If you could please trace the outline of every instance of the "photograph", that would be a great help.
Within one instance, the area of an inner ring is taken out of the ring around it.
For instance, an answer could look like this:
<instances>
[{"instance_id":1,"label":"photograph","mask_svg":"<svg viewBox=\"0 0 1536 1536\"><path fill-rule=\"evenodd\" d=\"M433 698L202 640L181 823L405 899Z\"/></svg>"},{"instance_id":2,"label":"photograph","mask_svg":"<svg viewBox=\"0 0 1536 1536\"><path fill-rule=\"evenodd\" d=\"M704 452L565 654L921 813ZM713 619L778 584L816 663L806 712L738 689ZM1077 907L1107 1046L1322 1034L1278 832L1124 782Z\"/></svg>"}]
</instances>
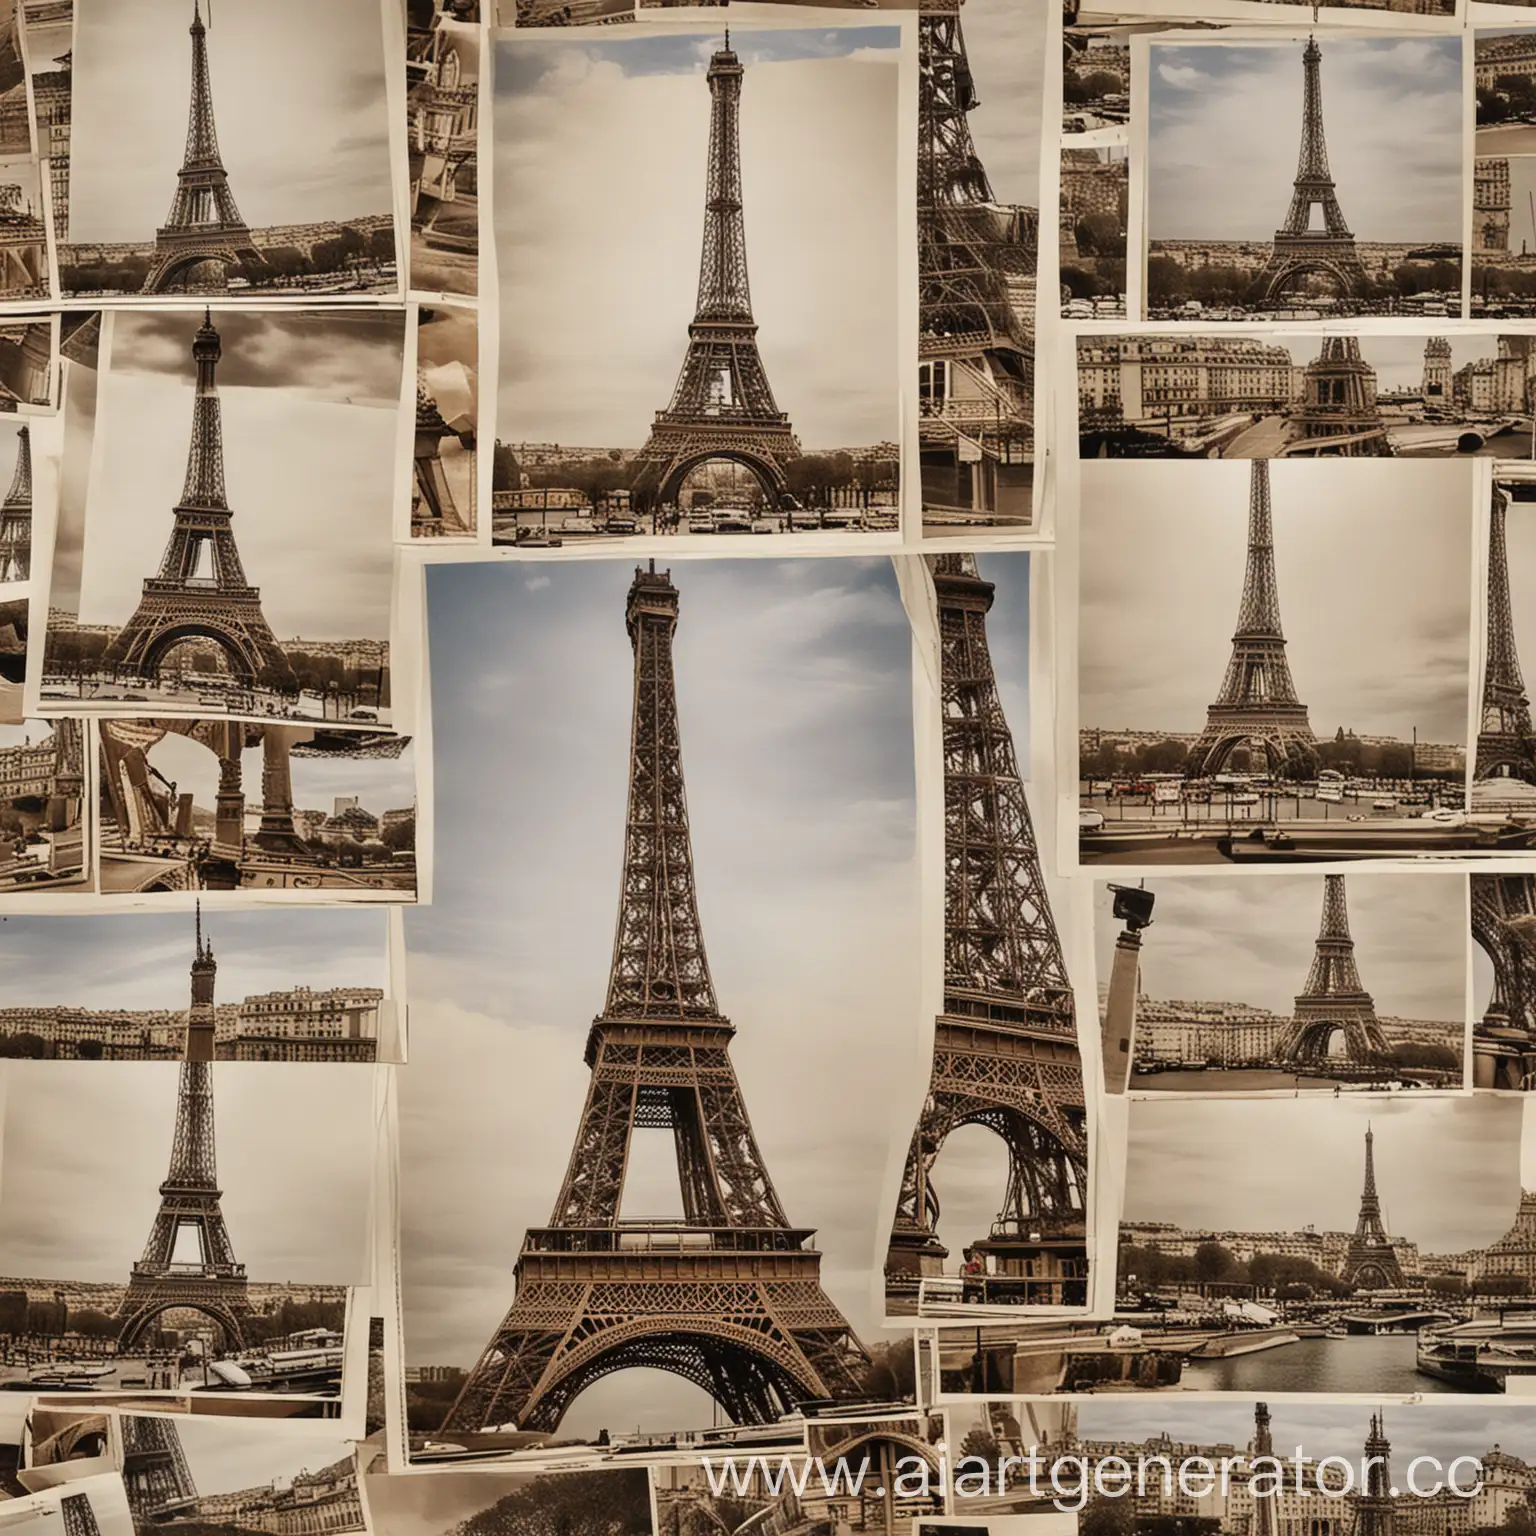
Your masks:
<instances>
[{"instance_id":1,"label":"photograph","mask_svg":"<svg viewBox=\"0 0 1536 1536\"><path fill-rule=\"evenodd\" d=\"M1131 60L1130 31L1116 28L1088 28L1069 26L1064 28L1062 133L1068 135L1104 129L1126 129L1130 118Z\"/></svg>"},{"instance_id":2,"label":"photograph","mask_svg":"<svg viewBox=\"0 0 1536 1536\"><path fill-rule=\"evenodd\" d=\"M0 723L0 895L25 891L83 891L88 883L85 724L76 718ZM0 609L0 646L16 633Z\"/></svg>"},{"instance_id":3,"label":"photograph","mask_svg":"<svg viewBox=\"0 0 1536 1536\"><path fill-rule=\"evenodd\" d=\"M407 0L406 80L410 197L409 287L415 292L473 295L477 292L478 234L477 172L480 30L462 0Z\"/></svg>"},{"instance_id":4,"label":"photograph","mask_svg":"<svg viewBox=\"0 0 1536 1536\"><path fill-rule=\"evenodd\" d=\"M67 241L69 225L69 141L71 120L73 19L73 0L18 0L21 16L40 176L47 189L47 212L51 217L51 236L56 243ZM11 153L20 154L25 148L19 144Z\"/></svg>"},{"instance_id":5,"label":"photograph","mask_svg":"<svg viewBox=\"0 0 1536 1536\"><path fill-rule=\"evenodd\" d=\"M37 163L25 154L19 157L0 157L0 300L47 299L52 297L40 178Z\"/></svg>"},{"instance_id":6,"label":"photograph","mask_svg":"<svg viewBox=\"0 0 1536 1536\"><path fill-rule=\"evenodd\" d=\"M801 1437L800 1404L894 1399L872 1292L869 1271L895 1097L914 1090L915 1063L885 1048L904 1033L915 1043L919 938L912 733L912 635L890 561L854 558L653 563L590 561L427 566L439 848L461 875L405 921L412 994L412 1068L400 1076L402 1317L411 1455L547 1455L550 1443L668 1450L702 1430Z\"/></svg>"},{"instance_id":7,"label":"photograph","mask_svg":"<svg viewBox=\"0 0 1536 1536\"><path fill-rule=\"evenodd\" d=\"M74 1062L17 1062L10 1065L0 1190L0 1288L0 1379L10 1390L81 1389L338 1396L349 1287L367 1282L371 1268L375 1074L342 1066L215 1063L216 1009L209 1003L188 1010L182 1062L121 1063L110 1072L86 1071Z\"/></svg>"},{"instance_id":8,"label":"photograph","mask_svg":"<svg viewBox=\"0 0 1536 1536\"><path fill-rule=\"evenodd\" d=\"M1470 875L1473 989L1473 1085L1477 1088L1528 1092L1536 1087L1536 875L1518 873Z\"/></svg>"},{"instance_id":9,"label":"photograph","mask_svg":"<svg viewBox=\"0 0 1536 1536\"><path fill-rule=\"evenodd\" d=\"M409 532L411 538L474 538L477 532L478 316L476 310L446 306L418 308L416 414Z\"/></svg>"},{"instance_id":10,"label":"photograph","mask_svg":"<svg viewBox=\"0 0 1536 1536\"><path fill-rule=\"evenodd\" d=\"M24 692L27 638L29 630L29 599L22 598L0 603L0 725L22 723L24 718ZM40 724L37 729L45 732L49 727Z\"/></svg>"},{"instance_id":11,"label":"photograph","mask_svg":"<svg viewBox=\"0 0 1536 1536\"><path fill-rule=\"evenodd\" d=\"M65 450L85 454L63 476L40 692L45 704L205 715L220 714L388 724L396 455L403 367L404 317L400 312L220 311L110 314L98 370L88 370L77 433L66 419Z\"/></svg>"},{"instance_id":12,"label":"photograph","mask_svg":"<svg viewBox=\"0 0 1536 1536\"><path fill-rule=\"evenodd\" d=\"M1536 736L1520 660L1522 638L1526 653L1536 659L1536 606L1526 597L1536 573L1536 479L1509 479L1494 481L1491 498L1482 629L1482 691L1470 797L1473 811L1494 818L1503 817L1511 833L1536 811Z\"/></svg>"},{"instance_id":13,"label":"photograph","mask_svg":"<svg viewBox=\"0 0 1536 1536\"><path fill-rule=\"evenodd\" d=\"M1291 1400L1273 1402L1123 1402L1101 1399L1068 1408L1069 1429L1044 1460L1038 1481L1048 1489L1054 1473L1082 1536L1126 1536L1189 1520L1211 1536L1309 1530L1323 1536L1408 1531L1523 1531L1528 1517L1528 1492L1536 1482L1536 1449L1526 1416L1515 1407L1402 1403L1383 1406ZM1116 1458L1145 1467L1148 1475L1119 1498L1095 1493L1094 1478L1111 1489ZM1199 1471L1203 1459L1218 1471L1207 1480ZM1178 1478L1184 1476L1194 1495L1182 1494Z\"/></svg>"},{"instance_id":14,"label":"photograph","mask_svg":"<svg viewBox=\"0 0 1536 1536\"><path fill-rule=\"evenodd\" d=\"M30 429L27 425L0 422L0 466L10 459L9 485L0 507L0 584L29 581L31 573L33 506L33 489Z\"/></svg>"},{"instance_id":15,"label":"photograph","mask_svg":"<svg viewBox=\"0 0 1536 1536\"><path fill-rule=\"evenodd\" d=\"M1536 152L1536 29L1478 29L1474 34L1474 67L1476 123L1475 148L1478 156L1522 155Z\"/></svg>"},{"instance_id":16,"label":"photograph","mask_svg":"<svg viewBox=\"0 0 1536 1536\"><path fill-rule=\"evenodd\" d=\"M928 1087L905 1157L883 1274L887 1315L949 1315L956 1306L1086 1306L1090 1274L1089 1140L1076 1008L1046 872L1054 864L1037 833L1023 774L1028 763L1030 554L930 556L938 638L938 695L929 700L940 722L942 775L925 788L944 824L942 1010L935 1020Z\"/></svg>"},{"instance_id":17,"label":"photograph","mask_svg":"<svg viewBox=\"0 0 1536 1536\"><path fill-rule=\"evenodd\" d=\"M1123 926L1113 912L1117 887L1096 885L1094 904L1099 996L1107 1027L1133 1040L1130 1090L1211 1094L1462 1088L1467 1026L1466 878L1460 875L1297 874L1256 881L1232 877L1144 880L1145 910Z\"/></svg>"},{"instance_id":18,"label":"photograph","mask_svg":"<svg viewBox=\"0 0 1536 1536\"><path fill-rule=\"evenodd\" d=\"M54 390L57 382L56 361L57 340L54 320L47 316L32 318L18 316L10 319L0 318L0 413L52 412L55 407Z\"/></svg>"},{"instance_id":19,"label":"photograph","mask_svg":"<svg viewBox=\"0 0 1536 1536\"><path fill-rule=\"evenodd\" d=\"M1536 831L1467 813L1465 785L1471 674L1473 495L1468 465L1266 461L1245 465L1084 462L1082 472L1077 679L1078 852L1081 864L1211 865L1357 859L1530 847Z\"/></svg>"},{"instance_id":20,"label":"photograph","mask_svg":"<svg viewBox=\"0 0 1536 1536\"><path fill-rule=\"evenodd\" d=\"M496 242L501 337L493 489L496 543L575 546L617 536L648 534L898 533L904 360L899 208L911 192L898 178L912 151L901 142L902 26L864 21L843 27L665 31L647 27L553 37L507 34L495 42ZM644 227L646 239L615 238L615 231Z\"/></svg>"},{"instance_id":21,"label":"photograph","mask_svg":"<svg viewBox=\"0 0 1536 1536\"><path fill-rule=\"evenodd\" d=\"M1536 459L1536 343L1526 335L1248 336L1146 333L1077 337L1078 448L1082 458L1106 458L1489 457L1503 460Z\"/></svg>"},{"instance_id":22,"label":"photograph","mask_svg":"<svg viewBox=\"0 0 1536 1536\"><path fill-rule=\"evenodd\" d=\"M135 1536L135 1528L121 1478L115 1473L100 1473L69 1481L39 1492L6 1493L0 1501L0 1517L12 1527L26 1526L31 1536Z\"/></svg>"},{"instance_id":23,"label":"photograph","mask_svg":"<svg viewBox=\"0 0 1536 1536\"><path fill-rule=\"evenodd\" d=\"M645 1467L632 1466L619 1470L499 1472L493 1473L454 1472L428 1477L405 1475L367 1476L364 1484L374 1530L397 1536L607 1536L718 1536L720 1526L711 1522L696 1531L664 1523L659 1533L653 1525L650 1475Z\"/></svg>"},{"instance_id":24,"label":"photograph","mask_svg":"<svg viewBox=\"0 0 1536 1536\"><path fill-rule=\"evenodd\" d=\"M181 1059L190 1005L212 1003L215 1014L215 1060L348 1062L401 1059L395 1000L389 996L388 918L384 912L331 909L321 912L273 909L257 912L53 916L24 914L7 918L0 959L0 1056L105 1061ZM82 953L92 957L89 972L77 966Z\"/></svg>"},{"instance_id":25,"label":"photograph","mask_svg":"<svg viewBox=\"0 0 1536 1536\"><path fill-rule=\"evenodd\" d=\"M1033 526L1036 379L1035 308L1040 229L1041 132L1049 0L971 0L964 6L919 7L918 259L919 403L924 534L940 535L993 526L1019 531Z\"/></svg>"},{"instance_id":26,"label":"photograph","mask_svg":"<svg viewBox=\"0 0 1536 1536\"><path fill-rule=\"evenodd\" d=\"M414 900L418 889L416 751L412 738L375 733L218 720L134 718L100 721L99 888L102 895L182 892L307 895L322 901L346 899Z\"/></svg>"},{"instance_id":27,"label":"photograph","mask_svg":"<svg viewBox=\"0 0 1536 1536\"><path fill-rule=\"evenodd\" d=\"M1062 148L1060 194L1059 271L1063 293L1061 314L1065 320L1124 318L1126 311L1125 286L1129 197L1128 148L1124 145L1099 148Z\"/></svg>"},{"instance_id":28,"label":"photograph","mask_svg":"<svg viewBox=\"0 0 1536 1536\"><path fill-rule=\"evenodd\" d=\"M383 12L376 0L331 0L319 10L305 0L264 0L259 7L219 5L216 20L211 0L74 0L73 32L62 67L67 76L67 233L58 230L60 282L66 297L338 296L399 293Z\"/></svg>"},{"instance_id":29,"label":"photograph","mask_svg":"<svg viewBox=\"0 0 1536 1536\"><path fill-rule=\"evenodd\" d=\"M1267 318L1318 320L1350 315L1460 316L1463 213L1461 36L1353 36L1240 43L1151 43L1146 160L1146 318L1200 320Z\"/></svg>"},{"instance_id":30,"label":"photograph","mask_svg":"<svg viewBox=\"0 0 1536 1536\"><path fill-rule=\"evenodd\" d=\"M1472 231L1471 317L1529 318L1536 313L1536 165L1536 154L1523 156L1478 158L1474 163L1471 227Z\"/></svg>"}]
</instances>

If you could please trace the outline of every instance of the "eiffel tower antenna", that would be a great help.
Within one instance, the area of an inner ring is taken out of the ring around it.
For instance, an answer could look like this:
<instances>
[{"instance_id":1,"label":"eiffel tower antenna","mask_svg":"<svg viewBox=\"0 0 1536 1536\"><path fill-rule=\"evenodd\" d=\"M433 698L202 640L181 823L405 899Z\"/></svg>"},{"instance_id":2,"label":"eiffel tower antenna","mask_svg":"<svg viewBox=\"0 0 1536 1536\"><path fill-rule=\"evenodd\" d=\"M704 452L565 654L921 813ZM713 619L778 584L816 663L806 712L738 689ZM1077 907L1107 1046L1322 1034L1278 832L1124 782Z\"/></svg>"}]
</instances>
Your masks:
<instances>
[{"instance_id":1,"label":"eiffel tower antenna","mask_svg":"<svg viewBox=\"0 0 1536 1536\"><path fill-rule=\"evenodd\" d=\"M1360 1064L1381 1064L1389 1057L1389 1046L1375 1014L1373 999L1361 983L1348 922L1344 875L1325 875L1321 921L1313 960L1303 992L1295 998L1294 1019L1282 1038L1277 1054L1284 1063L1326 1064L1334 1036L1342 1031L1347 1059Z\"/></svg>"},{"instance_id":2,"label":"eiffel tower antenna","mask_svg":"<svg viewBox=\"0 0 1536 1536\"><path fill-rule=\"evenodd\" d=\"M1275 235L1270 257L1249 292L1259 307L1273 307L1285 293L1308 276L1326 281L1340 296L1352 296L1365 288L1367 276L1339 203L1328 159L1324 129L1320 69L1322 53L1314 34L1303 49L1304 93L1302 135L1292 201L1284 223ZM1315 230L1311 221L1314 208L1320 210L1324 227Z\"/></svg>"},{"instance_id":3,"label":"eiffel tower antenna","mask_svg":"<svg viewBox=\"0 0 1536 1536\"><path fill-rule=\"evenodd\" d=\"M104 651L103 662L130 676L157 679L166 658L179 644L195 637L209 640L223 652L231 674L247 686L263 685L296 693L297 679L262 612L259 589L247 581L236 542L226 493L221 414L216 377L222 342L206 307L204 320L191 346L196 369L192 430L182 496L174 509L172 532L157 575L145 579L138 609Z\"/></svg>"},{"instance_id":4,"label":"eiffel tower antenna","mask_svg":"<svg viewBox=\"0 0 1536 1536\"><path fill-rule=\"evenodd\" d=\"M1279 775L1315 760L1316 743L1305 706L1299 702L1290 673L1280 615L1274 556L1268 461L1253 460L1250 478L1250 499L1245 580L1229 663L1216 701L1209 707L1207 725L1189 755L1190 771L1199 777L1219 773L1234 750L1246 741L1261 745L1271 773Z\"/></svg>"},{"instance_id":5,"label":"eiffel tower antenna","mask_svg":"<svg viewBox=\"0 0 1536 1536\"><path fill-rule=\"evenodd\" d=\"M711 96L711 120L703 237L695 317L689 326L689 344L670 404L656 415L648 440L636 458L637 475L631 492L638 507L675 505L689 472L711 460L732 459L752 472L769 507L781 507L789 491L783 465L801 452L788 418L776 404L758 348L748 279L740 150L740 102L745 70L732 49L727 44L712 55L706 77Z\"/></svg>"},{"instance_id":6,"label":"eiffel tower antenna","mask_svg":"<svg viewBox=\"0 0 1536 1536\"><path fill-rule=\"evenodd\" d=\"M790 1226L756 1142L728 1051L735 1030L719 1011L699 922L684 788L672 648L679 603L677 589L652 564L635 572L624 615L634 657L630 782L619 910L606 1001L587 1034L586 1059L592 1074L570 1161L547 1228L527 1230L516 1267L514 1302L444 1421L443 1430L466 1434L501 1424L552 1432L581 1391L615 1370L639 1366L667 1371L698 1384L737 1424L770 1422L805 1400L862 1396L867 1356L821 1285L812 1231ZM634 1131L647 1128L672 1131L684 1211L681 1222L623 1221L619 1215Z\"/></svg>"},{"instance_id":7,"label":"eiffel tower antenna","mask_svg":"<svg viewBox=\"0 0 1536 1536\"><path fill-rule=\"evenodd\" d=\"M939 1201L930 1172L948 1136L965 1124L985 1124L1002 1138L1010 1165L1005 1200L988 1237L970 1246L991 1257L1012 1301L1056 1305L1086 1301L1088 1157L1084 1093L1073 1000L1008 723L1002 712L986 638L986 617L995 596L970 555L944 555L931 560L939 622L945 807L945 1009L937 1020L929 1092L906 1161L886 1261L887 1310L912 1310L923 1278L941 1275L948 1251L938 1238Z\"/></svg>"},{"instance_id":8,"label":"eiffel tower antenna","mask_svg":"<svg viewBox=\"0 0 1536 1536\"><path fill-rule=\"evenodd\" d=\"M1507 552L1507 516L1511 497L1504 488L1495 484L1490 514L1486 625L1487 637L1481 720L1475 751L1474 779L1510 778L1536 785L1536 737L1533 733L1530 705L1518 657L1511 604Z\"/></svg>"}]
</instances>

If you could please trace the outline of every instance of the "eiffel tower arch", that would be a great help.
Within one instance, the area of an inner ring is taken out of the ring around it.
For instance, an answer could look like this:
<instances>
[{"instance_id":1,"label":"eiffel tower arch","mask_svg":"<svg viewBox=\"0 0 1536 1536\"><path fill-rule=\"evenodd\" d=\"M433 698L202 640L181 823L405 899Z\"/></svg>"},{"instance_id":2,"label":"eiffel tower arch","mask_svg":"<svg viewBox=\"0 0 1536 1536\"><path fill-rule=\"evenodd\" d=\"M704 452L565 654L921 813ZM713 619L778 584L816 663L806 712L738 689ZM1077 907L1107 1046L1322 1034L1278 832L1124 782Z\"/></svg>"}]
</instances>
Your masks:
<instances>
[{"instance_id":1,"label":"eiffel tower arch","mask_svg":"<svg viewBox=\"0 0 1536 1536\"><path fill-rule=\"evenodd\" d=\"M1251 297L1262 307L1274 307L1283 294L1306 276L1322 276L1341 298L1360 294L1369 282L1339 203L1328 160L1323 121L1320 76L1321 50L1313 36L1303 51L1304 77L1303 130L1292 201L1284 224L1275 234L1270 257L1251 288ZM1312 228L1313 209L1322 213L1322 229Z\"/></svg>"},{"instance_id":2,"label":"eiffel tower arch","mask_svg":"<svg viewBox=\"0 0 1536 1536\"><path fill-rule=\"evenodd\" d=\"M1504 778L1536 785L1536 734L1533 730L1530 704L1523 680L1516 643L1510 593L1507 551L1507 516L1511 497L1505 489L1495 484L1491 506L1487 576L1486 647L1481 716L1474 758L1474 779L1479 781Z\"/></svg>"},{"instance_id":3,"label":"eiffel tower arch","mask_svg":"<svg viewBox=\"0 0 1536 1536\"><path fill-rule=\"evenodd\" d=\"M216 377L222 342L207 310L192 347L197 373L192 434L182 495L174 510L174 525L157 575L145 578L138 609L104 651L103 662L121 674L156 680L169 653L186 642L205 639L220 648L232 675L247 686L268 686L284 692L297 692L297 679L262 611L259 588L248 584L235 539L225 485L221 416Z\"/></svg>"},{"instance_id":4,"label":"eiffel tower arch","mask_svg":"<svg viewBox=\"0 0 1536 1536\"><path fill-rule=\"evenodd\" d=\"M1473 1030L1474 1088L1528 1090L1536 1085L1536 876L1525 874L1475 874L1471 876L1471 934L1491 962L1493 978L1489 1003Z\"/></svg>"},{"instance_id":5,"label":"eiffel tower arch","mask_svg":"<svg viewBox=\"0 0 1536 1536\"><path fill-rule=\"evenodd\" d=\"M1234 750L1246 743L1256 743L1265 754L1271 774L1293 775L1316 762L1316 742L1305 706L1299 702L1290 672L1280 615L1274 557L1268 461L1253 460L1250 476L1250 500L1245 580L1229 664L1216 701L1209 708L1206 727L1189 752L1189 772L1195 777L1208 777L1222 770Z\"/></svg>"},{"instance_id":6,"label":"eiffel tower arch","mask_svg":"<svg viewBox=\"0 0 1536 1536\"><path fill-rule=\"evenodd\" d=\"M1380 1061L1389 1055L1389 1047L1376 1016L1373 999L1361 984L1348 925L1344 875L1325 875L1322 917L1313 962L1302 994L1295 999L1294 1019L1282 1039L1277 1055L1279 1061L1317 1066L1327 1063L1332 1040L1341 1033L1348 1059L1361 1065Z\"/></svg>"},{"instance_id":7,"label":"eiffel tower arch","mask_svg":"<svg viewBox=\"0 0 1536 1536\"><path fill-rule=\"evenodd\" d=\"M187 137L175 196L165 224L156 231L155 252L141 292L149 294L177 291L227 291L227 269L244 260L261 258L230 191L217 140L207 50L207 31L200 13L200 0L194 0L194 16L189 30L192 40L192 75Z\"/></svg>"},{"instance_id":8,"label":"eiffel tower arch","mask_svg":"<svg viewBox=\"0 0 1536 1536\"><path fill-rule=\"evenodd\" d=\"M675 504L688 474L713 459L734 462L753 474L769 507L784 507L789 496L784 464L802 451L787 416L777 406L757 344L748 279L739 139L740 105L744 68L730 47L727 30L724 46L712 55L706 77L712 98L705 218L696 311L689 328L689 346L669 405L655 416L649 437L634 461L637 473L631 488L635 506L644 511Z\"/></svg>"},{"instance_id":9,"label":"eiffel tower arch","mask_svg":"<svg viewBox=\"0 0 1536 1536\"><path fill-rule=\"evenodd\" d=\"M756 1142L728 1049L735 1030L717 1006L697 911L672 659L679 593L653 564L635 574L625 610L635 663L630 780L620 905L606 1004L589 1029L585 1056L592 1076L567 1171L547 1227L527 1230L514 1273L515 1299L442 1424L445 1432L469 1433L502 1424L553 1432L576 1396L610 1373L639 1366L670 1372L706 1390L735 1423L768 1423L804 1400L861 1396L868 1357L820 1283L820 1254L810 1245L814 1232L789 1224ZM618 1218L635 1129L672 1131L683 1205L681 1222L623 1221Z\"/></svg>"},{"instance_id":10,"label":"eiffel tower arch","mask_svg":"<svg viewBox=\"0 0 1536 1536\"><path fill-rule=\"evenodd\" d=\"M1084 1091L1073 1000L1011 735L997 692L984 626L995 594L970 555L945 555L931 560L939 625L945 813L945 977L943 1011L936 1022L930 1086L907 1155L885 1265L887 1308L910 1308L925 1277L941 1276L948 1251L937 1236L940 1202L931 1171L948 1137L966 1125L985 1126L1001 1138L1009 1160L1006 1197L989 1233L970 1246L1021 1299L1046 1305L1086 1302L1088 1156Z\"/></svg>"},{"instance_id":11,"label":"eiffel tower arch","mask_svg":"<svg viewBox=\"0 0 1536 1536\"><path fill-rule=\"evenodd\" d=\"M222 1212L216 1169L213 1086L216 1024L214 989L217 968L211 946L202 939L199 908L184 1049L179 1078L177 1115L168 1175L160 1186L160 1206L142 1257L132 1268L129 1286L117 1314L119 1354L131 1352L162 1313L182 1308L202 1313L222 1329L226 1346L243 1343L245 1321L253 1315L244 1265L236 1262Z\"/></svg>"}]
</instances>

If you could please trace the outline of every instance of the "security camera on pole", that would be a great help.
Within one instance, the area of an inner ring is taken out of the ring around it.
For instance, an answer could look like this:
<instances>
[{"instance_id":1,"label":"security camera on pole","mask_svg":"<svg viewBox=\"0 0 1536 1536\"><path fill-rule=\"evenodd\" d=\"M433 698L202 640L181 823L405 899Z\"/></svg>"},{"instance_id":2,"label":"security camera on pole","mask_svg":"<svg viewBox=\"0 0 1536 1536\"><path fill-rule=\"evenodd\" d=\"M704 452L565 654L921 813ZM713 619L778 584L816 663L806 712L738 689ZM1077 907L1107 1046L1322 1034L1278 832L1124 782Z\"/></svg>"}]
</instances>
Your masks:
<instances>
[{"instance_id":1,"label":"security camera on pole","mask_svg":"<svg viewBox=\"0 0 1536 1536\"><path fill-rule=\"evenodd\" d=\"M1105 1092L1118 1095L1126 1091L1132 1060L1136 1006L1139 987L1139 958L1142 930L1151 924L1156 895L1143 887L1108 886L1114 896L1113 917L1126 925L1117 938L1102 1029L1102 1050Z\"/></svg>"}]
</instances>

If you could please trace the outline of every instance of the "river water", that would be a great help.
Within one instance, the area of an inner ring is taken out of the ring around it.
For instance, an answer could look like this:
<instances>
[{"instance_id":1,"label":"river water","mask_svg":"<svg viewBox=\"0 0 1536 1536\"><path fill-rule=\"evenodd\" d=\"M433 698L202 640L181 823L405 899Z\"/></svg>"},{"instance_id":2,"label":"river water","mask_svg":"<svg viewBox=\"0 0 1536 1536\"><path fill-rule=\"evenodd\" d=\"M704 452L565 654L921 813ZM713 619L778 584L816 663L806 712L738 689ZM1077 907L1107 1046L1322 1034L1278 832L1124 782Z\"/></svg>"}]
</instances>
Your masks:
<instances>
[{"instance_id":1,"label":"river water","mask_svg":"<svg viewBox=\"0 0 1536 1536\"><path fill-rule=\"evenodd\" d=\"M1442 1394L1456 1391L1452 1384L1418 1372L1415 1367L1416 1338L1413 1333L1303 1339L1294 1344L1220 1360L1187 1362L1180 1385L1189 1390L1259 1393L1280 1391L1331 1394Z\"/></svg>"}]
</instances>

